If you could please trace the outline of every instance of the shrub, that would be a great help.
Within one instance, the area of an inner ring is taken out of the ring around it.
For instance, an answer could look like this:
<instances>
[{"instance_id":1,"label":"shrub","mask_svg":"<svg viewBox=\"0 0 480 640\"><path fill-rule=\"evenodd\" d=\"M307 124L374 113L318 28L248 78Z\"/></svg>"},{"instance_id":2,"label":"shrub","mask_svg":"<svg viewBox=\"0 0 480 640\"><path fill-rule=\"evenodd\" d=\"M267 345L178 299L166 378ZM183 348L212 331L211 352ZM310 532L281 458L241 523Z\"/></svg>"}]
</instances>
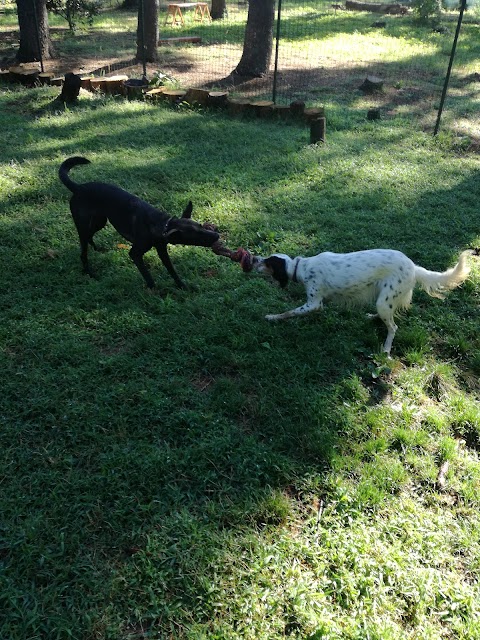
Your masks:
<instances>
[{"instance_id":1,"label":"shrub","mask_svg":"<svg viewBox=\"0 0 480 640\"><path fill-rule=\"evenodd\" d=\"M62 17L67 21L70 31L74 32L76 30L78 22L85 22L92 26L94 16L99 14L99 9L97 3L91 0L47 0L46 6L48 10Z\"/></svg>"}]
</instances>

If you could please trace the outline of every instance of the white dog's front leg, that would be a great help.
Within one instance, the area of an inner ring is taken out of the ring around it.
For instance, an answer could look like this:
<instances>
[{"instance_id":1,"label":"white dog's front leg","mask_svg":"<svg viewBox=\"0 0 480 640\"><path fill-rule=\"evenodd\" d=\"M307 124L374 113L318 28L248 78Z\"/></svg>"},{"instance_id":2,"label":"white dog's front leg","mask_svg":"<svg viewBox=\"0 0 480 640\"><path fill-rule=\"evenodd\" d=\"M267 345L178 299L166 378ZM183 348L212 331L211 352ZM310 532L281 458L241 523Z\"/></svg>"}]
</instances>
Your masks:
<instances>
[{"instance_id":1,"label":"white dog's front leg","mask_svg":"<svg viewBox=\"0 0 480 640\"><path fill-rule=\"evenodd\" d=\"M301 306L283 313L281 314L270 314L265 316L265 319L269 321L274 321L286 319L297 316L301 316L320 309L322 305L320 300L313 302L308 302Z\"/></svg>"}]
</instances>

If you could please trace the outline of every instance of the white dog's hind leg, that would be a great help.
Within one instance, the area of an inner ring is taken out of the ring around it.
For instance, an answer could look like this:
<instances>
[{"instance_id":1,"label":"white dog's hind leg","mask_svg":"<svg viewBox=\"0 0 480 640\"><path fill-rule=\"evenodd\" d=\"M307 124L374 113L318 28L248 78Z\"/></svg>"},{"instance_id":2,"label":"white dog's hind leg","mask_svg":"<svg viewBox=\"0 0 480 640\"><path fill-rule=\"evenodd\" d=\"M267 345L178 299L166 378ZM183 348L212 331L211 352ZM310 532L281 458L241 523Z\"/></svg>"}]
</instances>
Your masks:
<instances>
[{"instance_id":1,"label":"white dog's hind leg","mask_svg":"<svg viewBox=\"0 0 480 640\"><path fill-rule=\"evenodd\" d=\"M387 325L388 331L386 340L383 346L383 350L388 356L390 353L394 337L397 329L397 325L392 320L384 323Z\"/></svg>"}]
</instances>

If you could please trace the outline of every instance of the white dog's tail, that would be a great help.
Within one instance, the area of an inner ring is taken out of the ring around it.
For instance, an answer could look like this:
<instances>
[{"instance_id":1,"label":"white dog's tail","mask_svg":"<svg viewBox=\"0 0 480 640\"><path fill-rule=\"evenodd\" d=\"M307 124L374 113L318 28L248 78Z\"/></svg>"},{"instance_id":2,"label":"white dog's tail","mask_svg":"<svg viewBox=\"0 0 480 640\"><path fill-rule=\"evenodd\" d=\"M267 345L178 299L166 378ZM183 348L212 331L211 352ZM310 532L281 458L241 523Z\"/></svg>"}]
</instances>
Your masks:
<instances>
[{"instance_id":1,"label":"white dog's tail","mask_svg":"<svg viewBox=\"0 0 480 640\"><path fill-rule=\"evenodd\" d=\"M467 257L471 252L467 250L462 253L457 264L452 268L442 273L430 271L419 266L415 265L415 274L416 280L427 293L432 297L443 298L446 292L459 286L466 280L470 272L470 268L468 264Z\"/></svg>"}]
</instances>

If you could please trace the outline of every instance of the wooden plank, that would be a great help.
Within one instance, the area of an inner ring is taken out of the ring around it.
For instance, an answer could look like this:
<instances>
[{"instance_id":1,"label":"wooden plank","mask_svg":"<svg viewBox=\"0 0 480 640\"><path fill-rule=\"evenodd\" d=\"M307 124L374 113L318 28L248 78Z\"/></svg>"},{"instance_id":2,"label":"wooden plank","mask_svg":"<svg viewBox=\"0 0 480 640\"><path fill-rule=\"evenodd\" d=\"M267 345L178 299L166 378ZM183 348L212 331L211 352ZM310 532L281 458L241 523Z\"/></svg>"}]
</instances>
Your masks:
<instances>
[{"instance_id":1,"label":"wooden plank","mask_svg":"<svg viewBox=\"0 0 480 640\"><path fill-rule=\"evenodd\" d=\"M158 45L178 44L189 43L200 43L202 39L197 36L187 36L183 37L175 37L160 39L158 41Z\"/></svg>"}]
</instances>

